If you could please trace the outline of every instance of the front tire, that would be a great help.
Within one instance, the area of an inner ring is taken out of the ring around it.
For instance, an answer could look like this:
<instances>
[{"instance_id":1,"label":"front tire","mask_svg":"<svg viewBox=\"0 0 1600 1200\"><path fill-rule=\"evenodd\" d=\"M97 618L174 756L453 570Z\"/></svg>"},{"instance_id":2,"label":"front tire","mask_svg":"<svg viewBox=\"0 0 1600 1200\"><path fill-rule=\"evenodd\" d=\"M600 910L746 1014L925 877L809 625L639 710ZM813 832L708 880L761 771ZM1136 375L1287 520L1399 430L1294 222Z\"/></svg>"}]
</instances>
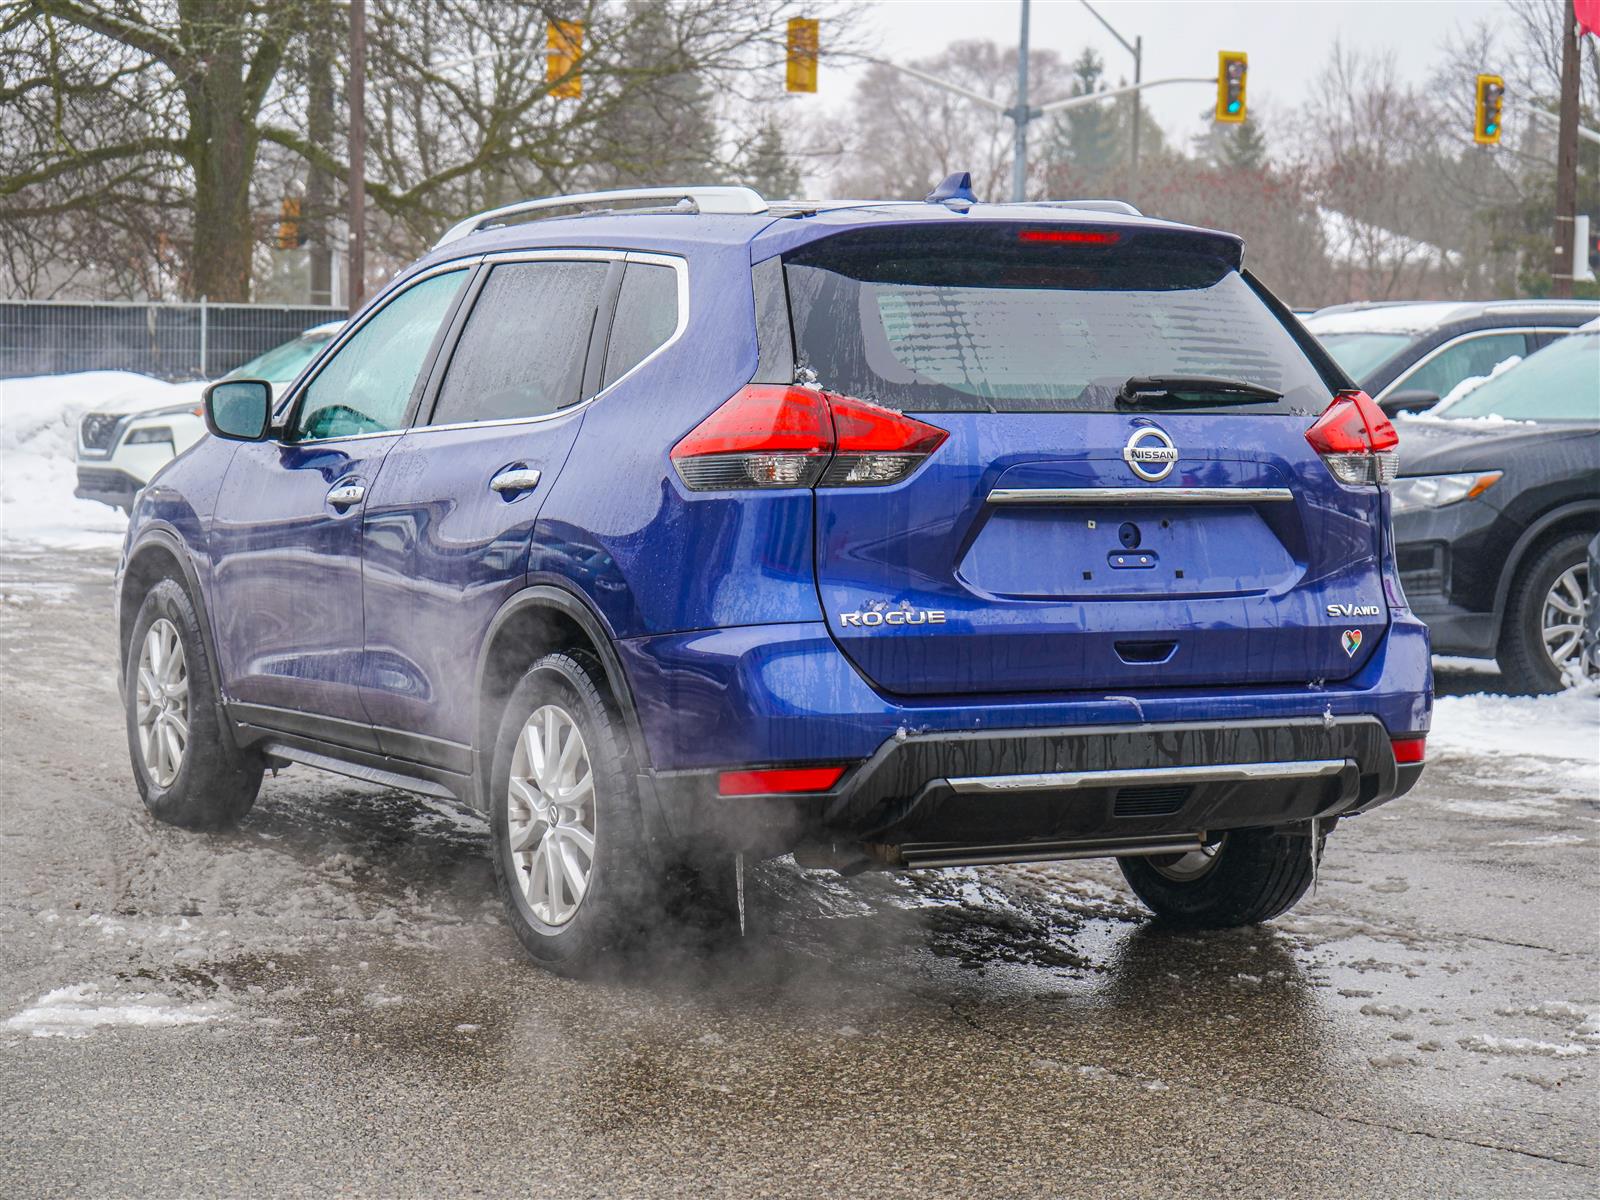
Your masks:
<instances>
[{"instance_id":1,"label":"front tire","mask_svg":"<svg viewBox=\"0 0 1600 1200\"><path fill-rule=\"evenodd\" d=\"M1118 864L1130 888L1157 917L1173 924L1202 928L1226 928L1254 924L1275 918L1292 908L1306 892L1315 874L1310 835L1266 829L1228 830L1204 850L1178 855L1119 858ZM1325 838L1319 838L1316 850L1319 857Z\"/></svg>"},{"instance_id":2,"label":"front tire","mask_svg":"<svg viewBox=\"0 0 1600 1200\"><path fill-rule=\"evenodd\" d=\"M1509 690L1525 694L1548 694L1583 681L1583 632L1585 607L1593 604L1596 581L1589 577L1586 534L1578 533L1560 537L1538 552L1520 572L1510 592L1497 660Z\"/></svg>"},{"instance_id":3,"label":"front tire","mask_svg":"<svg viewBox=\"0 0 1600 1200\"><path fill-rule=\"evenodd\" d=\"M586 974L635 937L654 916L652 874L643 834L626 733L608 697L600 664L582 652L561 652L542 657L519 681L505 708L491 766L491 824L496 881L512 927L530 956L545 966L569 974Z\"/></svg>"},{"instance_id":4,"label":"front tire","mask_svg":"<svg viewBox=\"0 0 1600 1200\"><path fill-rule=\"evenodd\" d=\"M264 767L259 756L238 750L228 730L195 610L186 590L173 579L162 579L146 595L134 624L124 671L125 720L135 780L146 807L158 820L194 830L232 826L250 810L258 794Z\"/></svg>"}]
</instances>

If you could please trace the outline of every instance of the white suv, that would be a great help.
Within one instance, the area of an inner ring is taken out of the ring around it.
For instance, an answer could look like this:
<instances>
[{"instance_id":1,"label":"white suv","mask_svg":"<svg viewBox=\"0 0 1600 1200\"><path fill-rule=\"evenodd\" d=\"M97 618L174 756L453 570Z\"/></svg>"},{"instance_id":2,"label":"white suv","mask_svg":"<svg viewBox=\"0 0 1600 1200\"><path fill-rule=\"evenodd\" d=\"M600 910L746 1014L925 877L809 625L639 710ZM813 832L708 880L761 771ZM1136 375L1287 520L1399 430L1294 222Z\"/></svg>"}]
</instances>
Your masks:
<instances>
[{"instance_id":1,"label":"white suv","mask_svg":"<svg viewBox=\"0 0 1600 1200\"><path fill-rule=\"evenodd\" d=\"M130 511L135 496L161 467L206 434L198 384L194 386L192 398L150 409L148 396L115 401L83 415L78 427L76 496ZM281 391L341 329L344 322L330 322L310 329L229 372L225 378L264 379Z\"/></svg>"}]
</instances>

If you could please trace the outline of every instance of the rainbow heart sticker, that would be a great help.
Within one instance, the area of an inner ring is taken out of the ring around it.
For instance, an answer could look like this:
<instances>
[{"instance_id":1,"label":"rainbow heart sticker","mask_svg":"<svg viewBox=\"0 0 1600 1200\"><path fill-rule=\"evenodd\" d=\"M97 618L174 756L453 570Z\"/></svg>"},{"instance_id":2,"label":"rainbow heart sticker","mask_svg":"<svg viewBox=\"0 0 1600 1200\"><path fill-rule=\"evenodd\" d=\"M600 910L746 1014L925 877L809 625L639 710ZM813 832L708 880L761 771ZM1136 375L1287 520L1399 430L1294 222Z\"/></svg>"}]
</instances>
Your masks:
<instances>
[{"instance_id":1,"label":"rainbow heart sticker","mask_svg":"<svg viewBox=\"0 0 1600 1200\"><path fill-rule=\"evenodd\" d=\"M1362 631L1358 629L1348 629L1343 631L1342 638L1342 643L1347 656L1353 657L1361 645L1363 637Z\"/></svg>"}]
</instances>

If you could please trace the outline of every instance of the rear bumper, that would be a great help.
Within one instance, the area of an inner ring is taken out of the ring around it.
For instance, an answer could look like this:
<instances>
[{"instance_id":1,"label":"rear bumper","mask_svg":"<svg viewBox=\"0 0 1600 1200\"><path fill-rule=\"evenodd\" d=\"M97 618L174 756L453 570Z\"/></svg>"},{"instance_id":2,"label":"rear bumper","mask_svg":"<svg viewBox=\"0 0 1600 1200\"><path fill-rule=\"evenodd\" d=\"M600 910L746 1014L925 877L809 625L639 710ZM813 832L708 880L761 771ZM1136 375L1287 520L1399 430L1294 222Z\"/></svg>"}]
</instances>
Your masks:
<instances>
[{"instance_id":1,"label":"rear bumper","mask_svg":"<svg viewBox=\"0 0 1600 1200\"><path fill-rule=\"evenodd\" d=\"M911 704L872 690L817 625L755 626L619 642L652 765L641 781L655 792L668 831L681 837L714 836L754 852L779 852L814 841L872 842L893 845L1065 841L1196 833L1351 815L1401 795L1416 782L1421 766L1396 766L1390 739L1428 731L1432 689L1428 631L1411 613L1397 610L1383 642L1357 676L1338 685L1236 689L1168 689L1128 695L1084 695L949 697ZM716 780L721 769L803 764L852 764L830 793L777 797L721 797ZM1067 781L1038 776L1289 763L1228 778L1105 776ZM1305 773L1308 762L1333 763L1326 772ZM1003 777L989 788L969 781Z\"/></svg>"},{"instance_id":2,"label":"rear bumper","mask_svg":"<svg viewBox=\"0 0 1600 1200\"><path fill-rule=\"evenodd\" d=\"M1023 732L930 734L889 740L827 793L780 797L719 797L715 770L656 774L656 794L674 834L696 840L711 838L767 854L811 843L869 844L894 848L887 860L909 866L975 860L974 847L1012 847L1004 857L1055 856L1049 848L1136 846L1168 839L1190 840L1231 828L1288 825L1364 812L1411 789L1422 766L1396 764L1388 730L1373 716L1334 719L1306 718L1284 721L1237 721L1042 729Z\"/></svg>"},{"instance_id":3,"label":"rear bumper","mask_svg":"<svg viewBox=\"0 0 1600 1200\"><path fill-rule=\"evenodd\" d=\"M758 625L623 640L616 643L632 692L650 765L659 771L865 761L889 740L936 734L1018 732L1092 727L1373 716L1394 736L1426 732L1431 718L1432 687L1428 629L1411 612L1397 610L1380 644L1355 676L1339 683L1237 687L1171 687L1119 693L1079 692L959 695L908 699L887 696L872 688L832 641L822 623Z\"/></svg>"}]
</instances>

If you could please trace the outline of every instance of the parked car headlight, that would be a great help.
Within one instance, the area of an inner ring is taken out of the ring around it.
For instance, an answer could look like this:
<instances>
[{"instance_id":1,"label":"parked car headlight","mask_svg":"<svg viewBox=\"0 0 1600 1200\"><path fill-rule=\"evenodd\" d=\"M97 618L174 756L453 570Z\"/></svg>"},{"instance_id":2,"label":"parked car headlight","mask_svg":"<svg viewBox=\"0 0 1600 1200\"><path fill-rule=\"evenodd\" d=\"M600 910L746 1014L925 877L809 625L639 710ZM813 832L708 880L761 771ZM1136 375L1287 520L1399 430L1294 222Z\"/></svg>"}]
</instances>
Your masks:
<instances>
[{"instance_id":1,"label":"parked car headlight","mask_svg":"<svg viewBox=\"0 0 1600 1200\"><path fill-rule=\"evenodd\" d=\"M124 439L124 445L160 443L173 444L173 432L168 426L150 426L131 430Z\"/></svg>"},{"instance_id":2,"label":"parked car headlight","mask_svg":"<svg viewBox=\"0 0 1600 1200\"><path fill-rule=\"evenodd\" d=\"M1394 513L1426 509L1436 509L1479 496L1502 478L1502 471L1409 477L1396 480L1391 488Z\"/></svg>"}]
</instances>

